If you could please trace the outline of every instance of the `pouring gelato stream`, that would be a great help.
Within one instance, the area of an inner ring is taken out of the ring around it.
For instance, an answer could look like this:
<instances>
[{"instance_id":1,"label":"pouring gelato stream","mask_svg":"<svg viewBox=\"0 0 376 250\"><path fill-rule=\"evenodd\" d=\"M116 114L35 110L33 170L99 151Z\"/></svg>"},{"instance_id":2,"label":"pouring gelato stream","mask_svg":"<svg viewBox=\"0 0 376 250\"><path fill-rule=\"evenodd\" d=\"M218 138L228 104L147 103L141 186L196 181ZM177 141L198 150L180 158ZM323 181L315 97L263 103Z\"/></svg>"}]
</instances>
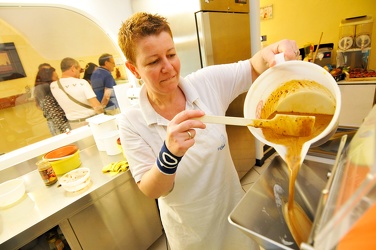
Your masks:
<instances>
[{"instance_id":1,"label":"pouring gelato stream","mask_svg":"<svg viewBox=\"0 0 376 250\"><path fill-rule=\"evenodd\" d=\"M291 61L287 62L280 62L276 66L265 71L253 84L247 94L244 106L244 117L250 119L265 119L270 120L277 116L286 115L290 115L313 116L315 121L311 133L305 135L293 136L291 134L279 133L270 128L263 128L247 127L257 139L266 144L273 147L286 163L289 170L289 185L288 196L283 202L283 216L288 227L297 245L308 240L312 226L312 222L301 207L294 199L295 181L303 161L310 146L314 144L319 145L326 142L335 131L338 125L338 120L341 103L339 87L331 75L319 66L312 63L297 61ZM290 124L281 122L280 126L285 127L291 126Z\"/></svg>"}]
</instances>

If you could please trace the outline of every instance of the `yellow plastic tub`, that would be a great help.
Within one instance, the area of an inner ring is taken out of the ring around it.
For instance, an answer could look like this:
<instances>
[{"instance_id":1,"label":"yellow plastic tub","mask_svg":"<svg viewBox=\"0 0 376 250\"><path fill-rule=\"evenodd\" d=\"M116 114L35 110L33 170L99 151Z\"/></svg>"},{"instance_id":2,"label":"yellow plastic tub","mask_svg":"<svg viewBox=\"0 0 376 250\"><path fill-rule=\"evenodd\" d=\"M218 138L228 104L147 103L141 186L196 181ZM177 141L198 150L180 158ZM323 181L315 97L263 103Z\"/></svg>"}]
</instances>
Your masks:
<instances>
[{"instance_id":1,"label":"yellow plastic tub","mask_svg":"<svg viewBox=\"0 0 376 250\"><path fill-rule=\"evenodd\" d=\"M62 156L63 157L57 158L53 158L49 157L57 154L50 154L54 151L52 151L46 154L43 158L50 162L50 163L54 170L57 176L58 175L62 175L66 173L79 167L81 164L80 156L78 148L77 149L74 153ZM61 151L64 147L60 148L55 150ZM67 146L65 147L71 147L69 146L71 145Z\"/></svg>"}]
</instances>

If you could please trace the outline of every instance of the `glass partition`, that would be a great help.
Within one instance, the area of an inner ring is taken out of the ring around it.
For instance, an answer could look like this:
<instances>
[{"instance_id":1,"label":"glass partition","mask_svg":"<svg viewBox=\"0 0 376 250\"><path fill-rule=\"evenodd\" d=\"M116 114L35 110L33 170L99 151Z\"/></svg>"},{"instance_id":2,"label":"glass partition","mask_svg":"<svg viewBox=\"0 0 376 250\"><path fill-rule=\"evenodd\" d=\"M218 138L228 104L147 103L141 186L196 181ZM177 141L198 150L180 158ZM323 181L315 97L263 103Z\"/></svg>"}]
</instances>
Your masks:
<instances>
[{"instance_id":1,"label":"glass partition","mask_svg":"<svg viewBox=\"0 0 376 250\"><path fill-rule=\"evenodd\" d=\"M108 53L114 56L116 68L112 73L118 84L127 82L126 70L121 52L113 41L99 25L81 13L61 7L49 6L0 6L0 131L0 155L50 137L52 136L43 113L37 106L33 93L38 66L43 63L47 63L54 67L59 77L61 76L60 63L63 58L71 57L77 60L84 70L89 62L98 64L98 59L101 54ZM80 77L83 78L83 72Z\"/></svg>"}]
</instances>

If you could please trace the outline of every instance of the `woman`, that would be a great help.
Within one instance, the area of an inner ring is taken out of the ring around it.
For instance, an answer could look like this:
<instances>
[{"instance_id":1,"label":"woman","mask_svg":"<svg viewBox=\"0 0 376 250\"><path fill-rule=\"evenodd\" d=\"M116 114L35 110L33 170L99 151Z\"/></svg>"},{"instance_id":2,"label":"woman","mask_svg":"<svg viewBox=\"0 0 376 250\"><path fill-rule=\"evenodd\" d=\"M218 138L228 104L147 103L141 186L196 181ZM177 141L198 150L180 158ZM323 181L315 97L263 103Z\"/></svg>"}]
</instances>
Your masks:
<instances>
[{"instance_id":1,"label":"woman","mask_svg":"<svg viewBox=\"0 0 376 250\"><path fill-rule=\"evenodd\" d=\"M298 49L294 41L283 40L262 50L249 60L231 64L211 66L197 71L183 78L180 75L180 62L176 52L170 28L165 18L147 13L136 13L124 22L119 32L119 45L127 59L126 66L136 77L144 82L140 92L139 103L126 110L119 118L119 124L122 144L133 176L141 191L149 197L158 198L161 217L167 238L172 249L258 249L258 245L228 223L227 217L244 194L230 154L225 125L204 124L200 121L193 119L205 114L224 115L230 103L239 95L247 91L255 78L270 66L275 64L274 55L284 51L286 59L295 59Z\"/></svg>"},{"instance_id":2,"label":"woman","mask_svg":"<svg viewBox=\"0 0 376 250\"><path fill-rule=\"evenodd\" d=\"M57 74L54 68L49 66L40 66L37 74L36 79L34 93L35 98L37 106L43 111L43 114L47 121L48 126L51 134L53 135L57 135L61 133L66 133L67 129L71 129L67 119L63 110L57 102L53 96L50 89L50 83L57 80L58 78Z\"/></svg>"},{"instance_id":3,"label":"woman","mask_svg":"<svg viewBox=\"0 0 376 250\"><path fill-rule=\"evenodd\" d=\"M93 73L98 67L96 64L90 62L86 65L85 69L83 79L87 80L90 83L91 76Z\"/></svg>"}]
</instances>

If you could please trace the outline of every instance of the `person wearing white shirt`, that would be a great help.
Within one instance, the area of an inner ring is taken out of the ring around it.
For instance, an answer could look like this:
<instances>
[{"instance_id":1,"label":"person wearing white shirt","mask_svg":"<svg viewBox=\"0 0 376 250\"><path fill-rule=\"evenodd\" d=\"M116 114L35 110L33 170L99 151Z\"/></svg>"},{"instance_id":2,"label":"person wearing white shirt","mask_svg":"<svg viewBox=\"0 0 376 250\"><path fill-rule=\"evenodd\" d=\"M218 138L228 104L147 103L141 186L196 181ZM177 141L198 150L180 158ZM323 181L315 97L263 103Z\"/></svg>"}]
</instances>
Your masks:
<instances>
[{"instance_id":1,"label":"person wearing white shirt","mask_svg":"<svg viewBox=\"0 0 376 250\"><path fill-rule=\"evenodd\" d=\"M60 79L51 83L50 87L53 95L64 111L72 129L80 127L87 124L86 119L97 114L103 113L103 108L101 104L97 99L95 94L89 83L85 80L80 78L81 68L77 60L67 57L62 60L60 66L62 71L62 75Z\"/></svg>"},{"instance_id":2,"label":"person wearing white shirt","mask_svg":"<svg viewBox=\"0 0 376 250\"><path fill-rule=\"evenodd\" d=\"M176 51L171 30L165 18L160 16L147 13L135 13L122 24L119 33L119 45L127 59L126 66L136 77L144 82L140 92L139 103L127 108L118 118L122 146L129 164L130 170L140 190L149 197L158 199L161 219L171 250L200 249L216 250L223 249L260 249L256 243L228 222L227 217L244 194L230 153L225 125L213 124L205 124L195 119L206 114L223 116L231 102L240 94L246 92L259 74L275 64L274 55L283 52L286 60L296 59L297 44L293 41L283 40L264 48L251 59L230 64L210 66L194 72L183 78L180 74L180 61Z\"/></svg>"}]
</instances>

